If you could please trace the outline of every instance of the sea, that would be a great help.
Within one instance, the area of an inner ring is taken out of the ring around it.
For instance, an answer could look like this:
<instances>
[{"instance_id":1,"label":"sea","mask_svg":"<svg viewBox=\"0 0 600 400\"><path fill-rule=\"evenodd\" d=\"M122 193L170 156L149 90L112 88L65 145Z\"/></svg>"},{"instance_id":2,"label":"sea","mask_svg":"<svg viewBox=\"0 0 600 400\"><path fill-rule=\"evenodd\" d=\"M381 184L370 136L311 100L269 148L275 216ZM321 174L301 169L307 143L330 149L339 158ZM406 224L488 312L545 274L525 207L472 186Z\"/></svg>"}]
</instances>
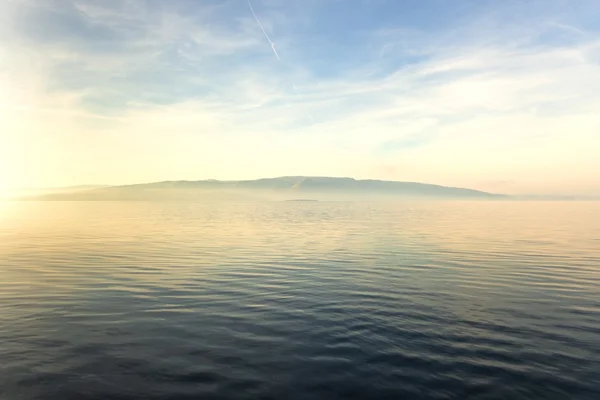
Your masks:
<instances>
[{"instance_id":1,"label":"sea","mask_svg":"<svg viewBox=\"0 0 600 400\"><path fill-rule=\"evenodd\" d=\"M201 399L600 399L600 202L492 201L298 202L207 203L195 202L0 202L0 400Z\"/></svg>"}]
</instances>

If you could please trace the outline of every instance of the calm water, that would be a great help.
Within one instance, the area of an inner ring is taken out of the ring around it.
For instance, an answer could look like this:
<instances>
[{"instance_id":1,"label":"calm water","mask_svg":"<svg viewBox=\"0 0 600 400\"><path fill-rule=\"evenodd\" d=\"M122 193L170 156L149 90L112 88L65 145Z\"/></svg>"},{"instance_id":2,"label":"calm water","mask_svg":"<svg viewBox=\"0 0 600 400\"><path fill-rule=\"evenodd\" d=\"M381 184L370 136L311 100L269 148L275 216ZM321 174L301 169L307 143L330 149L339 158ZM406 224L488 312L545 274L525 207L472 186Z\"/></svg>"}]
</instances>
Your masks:
<instances>
[{"instance_id":1,"label":"calm water","mask_svg":"<svg viewBox=\"0 0 600 400\"><path fill-rule=\"evenodd\" d=\"M0 203L0 399L568 399L600 399L600 203L466 202L389 203L289 203L205 204L193 203Z\"/></svg>"}]
</instances>

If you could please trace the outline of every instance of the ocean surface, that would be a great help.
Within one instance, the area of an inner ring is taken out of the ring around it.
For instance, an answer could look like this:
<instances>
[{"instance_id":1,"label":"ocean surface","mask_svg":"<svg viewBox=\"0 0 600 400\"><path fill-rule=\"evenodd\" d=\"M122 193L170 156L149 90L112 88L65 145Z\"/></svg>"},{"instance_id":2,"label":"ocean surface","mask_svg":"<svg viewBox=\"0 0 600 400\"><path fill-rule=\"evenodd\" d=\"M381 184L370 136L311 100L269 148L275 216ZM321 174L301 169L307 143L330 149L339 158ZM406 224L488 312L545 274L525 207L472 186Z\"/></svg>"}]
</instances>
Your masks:
<instances>
[{"instance_id":1,"label":"ocean surface","mask_svg":"<svg viewBox=\"0 0 600 400\"><path fill-rule=\"evenodd\" d=\"M59 399L478 399L600 399L600 202L430 202L383 203L301 202L261 203L38 202L0 203L0 400Z\"/></svg>"}]
</instances>

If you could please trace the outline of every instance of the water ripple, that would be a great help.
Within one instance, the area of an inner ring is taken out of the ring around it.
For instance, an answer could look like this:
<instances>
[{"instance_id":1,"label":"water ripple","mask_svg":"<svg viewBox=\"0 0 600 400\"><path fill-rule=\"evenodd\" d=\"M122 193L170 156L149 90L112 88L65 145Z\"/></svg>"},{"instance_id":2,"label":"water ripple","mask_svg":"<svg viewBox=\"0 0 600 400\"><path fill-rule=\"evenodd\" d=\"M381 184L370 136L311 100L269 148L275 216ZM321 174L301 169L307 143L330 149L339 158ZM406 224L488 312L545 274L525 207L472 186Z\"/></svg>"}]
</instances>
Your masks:
<instances>
[{"instance_id":1,"label":"water ripple","mask_svg":"<svg viewBox=\"0 0 600 400\"><path fill-rule=\"evenodd\" d=\"M0 211L0 399L276 399L564 399L600 399L600 219L599 203L434 202L428 203L261 203L227 204L175 203L32 203L6 203Z\"/></svg>"}]
</instances>

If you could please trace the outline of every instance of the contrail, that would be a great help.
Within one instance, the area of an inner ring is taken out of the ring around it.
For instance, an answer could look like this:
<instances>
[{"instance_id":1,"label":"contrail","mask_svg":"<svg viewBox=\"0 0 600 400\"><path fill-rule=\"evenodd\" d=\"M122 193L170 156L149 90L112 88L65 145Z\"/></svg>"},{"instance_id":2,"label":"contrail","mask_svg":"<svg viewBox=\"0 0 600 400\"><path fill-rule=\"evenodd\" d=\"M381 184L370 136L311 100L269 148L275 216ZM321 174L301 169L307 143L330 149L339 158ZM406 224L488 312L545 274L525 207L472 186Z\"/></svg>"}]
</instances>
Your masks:
<instances>
[{"instance_id":1,"label":"contrail","mask_svg":"<svg viewBox=\"0 0 600 400\"><path fill-rule=\"evenodd\" d=\"M258 24L267 40L271 46L273 52L278 60L281 61L281 60L278 53L277 52L275 47L275 43L271 40L254 10L254 9L250 0L248 0L248 4L253 15Z\"/></svg>"},{"instance_id":2,"label":"contrail","mask_svg":"<svg viewBox=\"0 0 600 400\"><path fill-rule=\"evenodd\" d=\"M251 11L256 21L263 33L265 37L271 46L273 52L276 56L277 60L281 62L281 59L275 47L275 44L270 38L259 18L256 13L252 5L251 0L247 0L248 4ZM295 84L293 82L292 85L295 95L298 96L298 90ZM309 113L308 116L314 125L315 121L311 113Z\"/></svg>"}]
</instances>

